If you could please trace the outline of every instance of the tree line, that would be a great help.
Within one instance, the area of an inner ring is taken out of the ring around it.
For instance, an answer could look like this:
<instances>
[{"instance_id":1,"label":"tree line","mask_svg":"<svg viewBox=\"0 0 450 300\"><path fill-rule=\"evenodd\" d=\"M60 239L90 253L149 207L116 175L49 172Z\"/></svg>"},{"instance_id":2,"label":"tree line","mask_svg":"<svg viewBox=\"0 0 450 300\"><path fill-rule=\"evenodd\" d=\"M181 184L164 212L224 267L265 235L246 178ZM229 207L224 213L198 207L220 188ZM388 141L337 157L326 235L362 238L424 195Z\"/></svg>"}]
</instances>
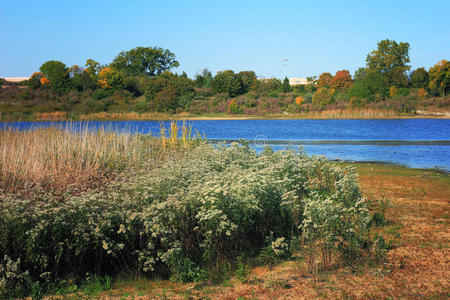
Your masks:
<instances>
[{"instance_id":1,"label":"tree line","mask_svg":"<svg viewBox=\"0 0 450 300\"><path fill-rule=\"evenodd\" d=\"M175 56L170 50L156 47L139 47L119 53L109 65L103 65L92 59L88 59L83 66L76 65L68 67L62 62L54 60L46 62L25 82L29 89L21 99L39 98L35 104L50 98L60 110L72 110L84 107L85 112L105 111L125 98L126 104L117 106L119 110L170 112L190 111L195 112L225 111L230 113L275 112L279 110L299 111L306 110L321 110L337 103L346 103L353 106L363 106L369 103L380 102L400 96L408 96L414 89L415 97L422 98L448 95L450 88L450 62L444 59L428 69L421 67L411 71L409 54L410 44L387 39L379 42L376 49L367 55L365 66L358 69L352 76L348 70L340 70L333 74L326 72L319 76L308 77L308 84L304 85L290 86L288 78L280 79L258 79L254 71L242 71L237 73L232 70L219 71L214 75L206 68L192 79L184 73L178 74L170 71L180 65Z\"/></svg>"}]
</instances>

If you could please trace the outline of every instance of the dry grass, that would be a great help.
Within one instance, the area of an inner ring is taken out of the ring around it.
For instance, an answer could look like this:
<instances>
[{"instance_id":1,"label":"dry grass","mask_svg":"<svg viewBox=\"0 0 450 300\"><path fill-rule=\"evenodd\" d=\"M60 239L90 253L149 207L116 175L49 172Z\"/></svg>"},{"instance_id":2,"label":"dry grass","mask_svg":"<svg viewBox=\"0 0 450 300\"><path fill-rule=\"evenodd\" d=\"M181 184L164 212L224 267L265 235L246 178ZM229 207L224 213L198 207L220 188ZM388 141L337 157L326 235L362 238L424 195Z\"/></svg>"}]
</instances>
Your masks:
<instances>
[{"instance_id":1,"label":"dry grass","mask_svg":"<svg viewBox=\"0 0 450 300\"><path fill-rule=\"evenodd\" d=\"M94 113L84 114L80 115L79 119L84 121L91 120L118 120L116 121L123 120L176 120L185 119L189 117L189 113L184 112L184 113L175 114L152 112L147 113L129 112L116 112L118 113L110 112L101 112L99 113Z\"/></svg>"},{"instance_id":2,"label":"dry grass","mask_svg":"<svg viewBox=\"0 0 450 300\"><path fill-rule=\"evenodd\" d=\"M420 170L380 164L356 164L360 177L360 185L363 192L370 200L389 198L391 205L387 210L388 225L378 229L387 239L394 241L395 247L388 252L385 263L372 266L365 265L355 268L337 266L333 269L321 272L315 277L310 274L304 261L287 261L276 266L270 272L269 267L258 267L251 270L249 282L244 284L234 278L222 285L176 284L166 281L142 280L116 284L112 290L102 294L107 299L120 299L124 297L130 299L268 299L312 299L316 298L339 299L415 299L419 298L434 299L448 299L450 288L450 232L449 227L450 175L432 170Z\"/></svg>"},{"instance_id":3,"label":"dry grass","mask_svg":"<svg viewBox=\"0 0 450 300\"><path fill-rule=\"evenodd\" d=\"M68 192L74 193L101 186L121 172L148 168L158 164L169 156L184 152L204 141L198 133L194 134L191 127L185 124L178 126L176 122L172 122L168 130L161 128L162 138L154 138L149 135L113 132L113 130L101 129L95 131L89 130L87 123L74 123L63 129L59 127L39 128L23 131L10 128L0 131L0 189L12 193L24 193L29 196L39 188L46 192L51 191L57 194Z\"/></svg>"},{"instance_id":4,"label":"dry grass","mask_svg":"<svg viewBox=\"0 0 450 300\"><path fill-rule=\"evenodd\" d=\"M158 156L160 145L152 139L125 133L116 133L105 130L90 131L86 128L78 131L74 128L63 129L59 128L36 129L25 131L10 129L0 130L0 188L8 192L16 193L20 191L26 191L36 187L40 187L47 191L52 191L59 193L70 190L84 190L88 188L98 186L113 177L124 169L136 167L141 164L156 160Z\"/></svg>"},{"instance_id":5,"label":"dry grass","mask_svg":"<svg viewBox=\"0 0 450 300\"><path fill-rule=\"evenodd\" d=\"M68 119L68 113L66 112L57 111L55 112L35 113L34 116L34 120L37 121L64 121Z\"/></svg>"}]
</instances>

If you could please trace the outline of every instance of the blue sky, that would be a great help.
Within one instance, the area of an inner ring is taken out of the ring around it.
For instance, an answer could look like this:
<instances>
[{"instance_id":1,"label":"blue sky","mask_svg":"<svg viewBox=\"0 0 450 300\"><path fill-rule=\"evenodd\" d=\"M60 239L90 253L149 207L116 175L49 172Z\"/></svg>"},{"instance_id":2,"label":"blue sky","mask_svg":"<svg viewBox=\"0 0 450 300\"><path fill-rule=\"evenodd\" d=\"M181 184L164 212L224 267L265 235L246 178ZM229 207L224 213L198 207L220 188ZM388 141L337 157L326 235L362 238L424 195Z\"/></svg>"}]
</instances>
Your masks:
<instances>
[{"instance_id":1,"label":"blue sky","mask_svg":"<svg viewBox=\"0 0 450 300\"><path fill-rule=\"evenodd\" d=\"M412 67L430 67L443 58L450 59L450 1L405 1L401 0L391 1L236 1L182 1L164 0L154 1L74 0L54 1L0 0L0 77L30 76L45 61L53 59L63 61L68 67L75 64L83 65L88 57L107 65L121 51L140 46L157 46L169 49L176 54L181 66L173 71L180 72L185 71L192 76L206 67L214 73L223 69L242 70L254 70L257 75L267 77L304 77L345 69L352 71L364 65L367 54L375 49L378 41L387 38L411 43L410 55ZM287 65L283 66L282 57L288 57Z\"/></svg>"}]
</instances>

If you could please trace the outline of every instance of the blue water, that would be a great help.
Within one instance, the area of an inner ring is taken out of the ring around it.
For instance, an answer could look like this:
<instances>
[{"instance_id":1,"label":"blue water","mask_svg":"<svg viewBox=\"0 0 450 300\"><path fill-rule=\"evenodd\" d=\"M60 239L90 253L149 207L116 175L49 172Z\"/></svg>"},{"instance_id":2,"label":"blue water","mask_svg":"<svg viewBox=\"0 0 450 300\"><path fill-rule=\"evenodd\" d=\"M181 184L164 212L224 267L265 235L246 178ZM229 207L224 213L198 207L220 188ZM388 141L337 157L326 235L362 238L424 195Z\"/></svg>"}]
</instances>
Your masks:
<instances>
[{"instance_id":1,"label":"blue water","mask_svg":"<svg viewBox=\"0 0 450 300\"><path fill-rule=\"evenodd\" d=\"M241 139L246 139L258 150L263 149L265 145L269 145L276 149L302 146L306 153L320 155L333 159L356 161L373 161L394 163L412 167L427 168L439 168L450 172L450 120L440 119L402 119L398 120L233 120L191 121L187 122L193 129L206 136L208 140L213 142L224 141L229 142ZM158 137L160 130L160 122L154 121L113 121L109 122L89 122L88 126L92 128L105 127L120 131L128 131L153 134ZM27 129L33 127L45 127L55 124L65 125L65 123L45 122L17 122L6 125L22 129ZM164 121L164 126L168 127L169 123ZM0 128L6 124L0 124Z\"/></svg>"}]
</instances>

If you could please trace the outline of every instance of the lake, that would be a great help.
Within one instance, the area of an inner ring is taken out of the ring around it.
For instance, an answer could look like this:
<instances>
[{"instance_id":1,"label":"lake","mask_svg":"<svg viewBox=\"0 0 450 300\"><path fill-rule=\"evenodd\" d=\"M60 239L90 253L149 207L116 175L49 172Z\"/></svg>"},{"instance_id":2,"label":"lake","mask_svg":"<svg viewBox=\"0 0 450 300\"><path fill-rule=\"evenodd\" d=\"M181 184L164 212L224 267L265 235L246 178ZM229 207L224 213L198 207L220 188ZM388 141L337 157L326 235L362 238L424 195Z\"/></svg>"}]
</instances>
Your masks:
<instances>
[{"instance_id":1,"label":"lake","mask_svg":"<svg viewBox=\"0 0 450 300\"><path fill-rule=\"evenodd\" d=\"M348 120L347 119L318 120L230 120L188 121L192 128L202 134L211 142L231 142L246 139L258 151L262 150L267 144L277 150L292 147L302 147L307 154L322 155L330 159L335 159L353 161L363 161L386 162L421 168L439 168L450 172L450 120L444 119ZM91 128L105 127L120 131L128 131L144 133L151 133L157 137L160 133L160 121L120 121L92 122L87 125ZM20 129L27 129L33 127L45 127L55 124L67 124L63 122L16 122L7 124ZM169 122L164 122L164 126L168 127ZM5 126L4 122L0 127Z\"/></svg>"}]
</instances>

